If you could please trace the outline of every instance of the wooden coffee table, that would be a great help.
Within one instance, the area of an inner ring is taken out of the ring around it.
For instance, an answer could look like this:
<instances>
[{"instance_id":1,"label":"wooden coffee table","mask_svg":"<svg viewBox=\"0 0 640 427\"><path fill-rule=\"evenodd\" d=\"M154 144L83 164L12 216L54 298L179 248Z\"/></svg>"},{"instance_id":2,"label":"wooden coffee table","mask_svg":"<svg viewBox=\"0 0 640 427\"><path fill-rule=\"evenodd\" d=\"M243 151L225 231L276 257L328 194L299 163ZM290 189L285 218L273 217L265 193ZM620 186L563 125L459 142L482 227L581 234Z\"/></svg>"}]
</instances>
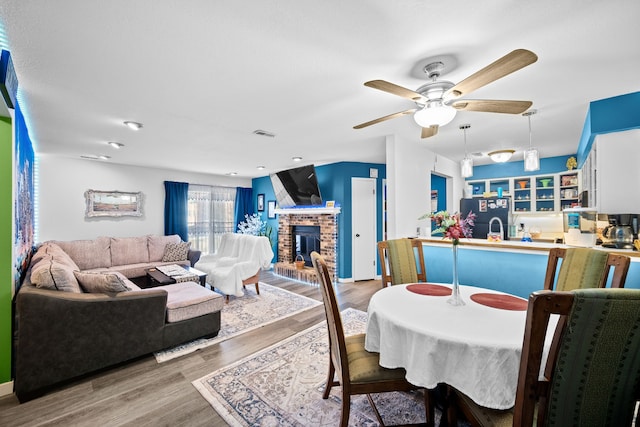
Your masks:
<instances>
[{"instance_id":1,"label":"wooden coffee table","mask_svg":"<svg viewBox=\"0 0 640 427\"><path fill-rule=\"evenodd\" d=\"M152 287L171 284L177 283L176 279L172 277L167 275L161 271L156 268L151 268L146 271L147 287ZM202 287L206 287L206 280L207 274L203 272L192 267L182 267L186 270L193 276L193 281L198 281Z\"/></svg>"}]
</instances>

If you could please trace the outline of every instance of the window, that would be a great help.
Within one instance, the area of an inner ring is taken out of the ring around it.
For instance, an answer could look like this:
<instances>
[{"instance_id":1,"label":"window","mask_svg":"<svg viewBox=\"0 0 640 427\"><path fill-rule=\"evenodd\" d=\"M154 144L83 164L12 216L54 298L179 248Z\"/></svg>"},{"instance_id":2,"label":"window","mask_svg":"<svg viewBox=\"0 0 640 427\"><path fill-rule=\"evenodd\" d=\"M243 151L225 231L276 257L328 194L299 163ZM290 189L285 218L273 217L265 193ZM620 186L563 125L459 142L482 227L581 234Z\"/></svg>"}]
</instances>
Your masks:
<instances>
[{"instance_id":1,"label":"window","mask_svg":"<svg viewBox=\"0 0 640 427\"><path fill-rule=\"evenodd\" d=\"M200 250L205 254L213 254L218 246L222 235L235 231L234 209L235 205L236 189L228 187L197 185L190 184L188 192L188 235L192 248Z\"/></svg>"}]
</instances>

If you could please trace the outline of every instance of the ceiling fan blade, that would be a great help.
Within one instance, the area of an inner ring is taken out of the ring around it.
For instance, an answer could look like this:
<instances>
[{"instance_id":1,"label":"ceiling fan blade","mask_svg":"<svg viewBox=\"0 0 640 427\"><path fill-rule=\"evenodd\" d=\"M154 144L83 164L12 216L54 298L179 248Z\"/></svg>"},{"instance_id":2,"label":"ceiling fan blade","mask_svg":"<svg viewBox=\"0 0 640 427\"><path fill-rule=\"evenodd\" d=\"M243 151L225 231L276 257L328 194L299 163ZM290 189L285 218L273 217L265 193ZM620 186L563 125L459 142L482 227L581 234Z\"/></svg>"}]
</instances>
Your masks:
<instances>
[{"instance_id":1,"label":"ceiling fan blade","mask_svg":"<svg viewBox=\"0 0 640 427\"><path fill-rule=\"evenodd\" d=\"M437 125L433 125L427 128L422 128L421 138L426 138L434 136L438 133L438 130L439 126Z\"/></svg>"},{"instance_id":2,"label":"ceiling fan blade","mask_svg":"<svg viewBox=\"0 0 640 427\"><path fill-rule=\"evenodd\" d=\"M516 71L537 61L537 55L530 51L523 49L517 49L499 59L463 80L450 89L445 94L445 99L457 98L466 95L475 90Z\"/></svg>"},{"instance_id":3,"label":"ceiling fan blade","mask_svg":"<svg viewBox=\"0 0 640 427\"><path fill-rule=\"evenodd\" d=\"M532 101L497 100L459 100L461 101L456 101L451 104L452 107L458 110L498 113L517 114L521 114L531 107Z\"/></svg>"},{"instance_id":4,"label":"ceiling fan blade","mask_svg":"<svg viewBox=\"0 0 640 427\"><path fill-rule=\"evenodd\" d=\"M395 113L382 117L373 120L357 125L352 128L359 129L375 124L388 120L399 117L409 114L413 113L418 109L414 108Z\"/></svg>"},{"instance_id":5,"label":"ceiling fan blade","mask_svg":"<svg viewBox=\"0 0 640 427\"><path fill-rule=\"evenodd\" d=\"M383 80L372 80L364 83L365 86L373 88L393 94L413 101L420 102L427 102L426 98L425 98L420 94L414 91Z\"/></svg>"}]
</instances>

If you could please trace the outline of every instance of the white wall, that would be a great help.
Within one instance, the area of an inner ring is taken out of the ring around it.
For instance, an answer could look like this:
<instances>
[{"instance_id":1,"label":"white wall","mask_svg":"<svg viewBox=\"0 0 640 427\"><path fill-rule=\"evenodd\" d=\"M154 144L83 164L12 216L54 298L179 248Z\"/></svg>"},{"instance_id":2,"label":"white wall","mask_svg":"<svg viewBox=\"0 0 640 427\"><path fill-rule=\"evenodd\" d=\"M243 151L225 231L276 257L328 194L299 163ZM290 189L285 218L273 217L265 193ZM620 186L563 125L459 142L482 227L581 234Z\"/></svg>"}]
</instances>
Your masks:
<instances>
[{"instance_id":1,"label":"white wall","mask_svg":"<svg viewBox=\"0 0 640 427\"><path fill-rule=\"evenodd\" d=\"M413 236L417 236L417 228L430 230L430 220L417 220L424 214L430 212L431 172L447 178L447 211L456 212L459 206L459 200L462 196L463 180L460 176L458 163L437 155L426 148L424 141L405 140L395 135L386 136L387 186L387 230L389 239Z\"/></svg>"},{"instance_id":2,"label":"white wall","mask_svg":"<svg viewBox=\"0 0 640 427\"><path fill-rule=\"evenodd\" d=\"M164 181L188 182L193 184L216 185L234 187L251 187L251 179L183 172L179 171L119 165L100 161L67 158L48 155L38 155L38 174L39 186L36 192L38 211L37 242L55 239L60 240L91 239L100 236L109 236L122 237L164 233ZM86 207L84 193L88 189L106 191L143 192L143 217L95 218L85 218Z\"/></svg>"}]
</instances>

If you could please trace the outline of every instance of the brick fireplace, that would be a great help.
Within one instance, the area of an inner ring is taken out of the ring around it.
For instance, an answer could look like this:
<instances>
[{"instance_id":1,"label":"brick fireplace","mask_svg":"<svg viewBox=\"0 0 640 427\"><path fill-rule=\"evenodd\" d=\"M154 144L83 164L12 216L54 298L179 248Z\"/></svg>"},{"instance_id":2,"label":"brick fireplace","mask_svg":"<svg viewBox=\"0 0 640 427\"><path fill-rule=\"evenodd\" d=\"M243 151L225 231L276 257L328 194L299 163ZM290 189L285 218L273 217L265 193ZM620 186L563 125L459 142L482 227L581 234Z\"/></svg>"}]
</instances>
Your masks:
<instances>
[{"instance_id":1,"label":"brick fireplace","mask_svg":"<svg viewBox=\"0 0 640 427\"><path fill-rule=\"evenodd\" d=\"M337 281L337 239L338 233L336 213L308 213L309 209L303 213L280 213L279 217L278 238L278 261L274 267L274 273L311 284L319 284L314 268L308 267L298 270L293 262L296 256L295 249L295 243L292 238L294 226L318 226L320 230L320 254L324 257L333 281Z\"/></svg>"}]
</instances>

